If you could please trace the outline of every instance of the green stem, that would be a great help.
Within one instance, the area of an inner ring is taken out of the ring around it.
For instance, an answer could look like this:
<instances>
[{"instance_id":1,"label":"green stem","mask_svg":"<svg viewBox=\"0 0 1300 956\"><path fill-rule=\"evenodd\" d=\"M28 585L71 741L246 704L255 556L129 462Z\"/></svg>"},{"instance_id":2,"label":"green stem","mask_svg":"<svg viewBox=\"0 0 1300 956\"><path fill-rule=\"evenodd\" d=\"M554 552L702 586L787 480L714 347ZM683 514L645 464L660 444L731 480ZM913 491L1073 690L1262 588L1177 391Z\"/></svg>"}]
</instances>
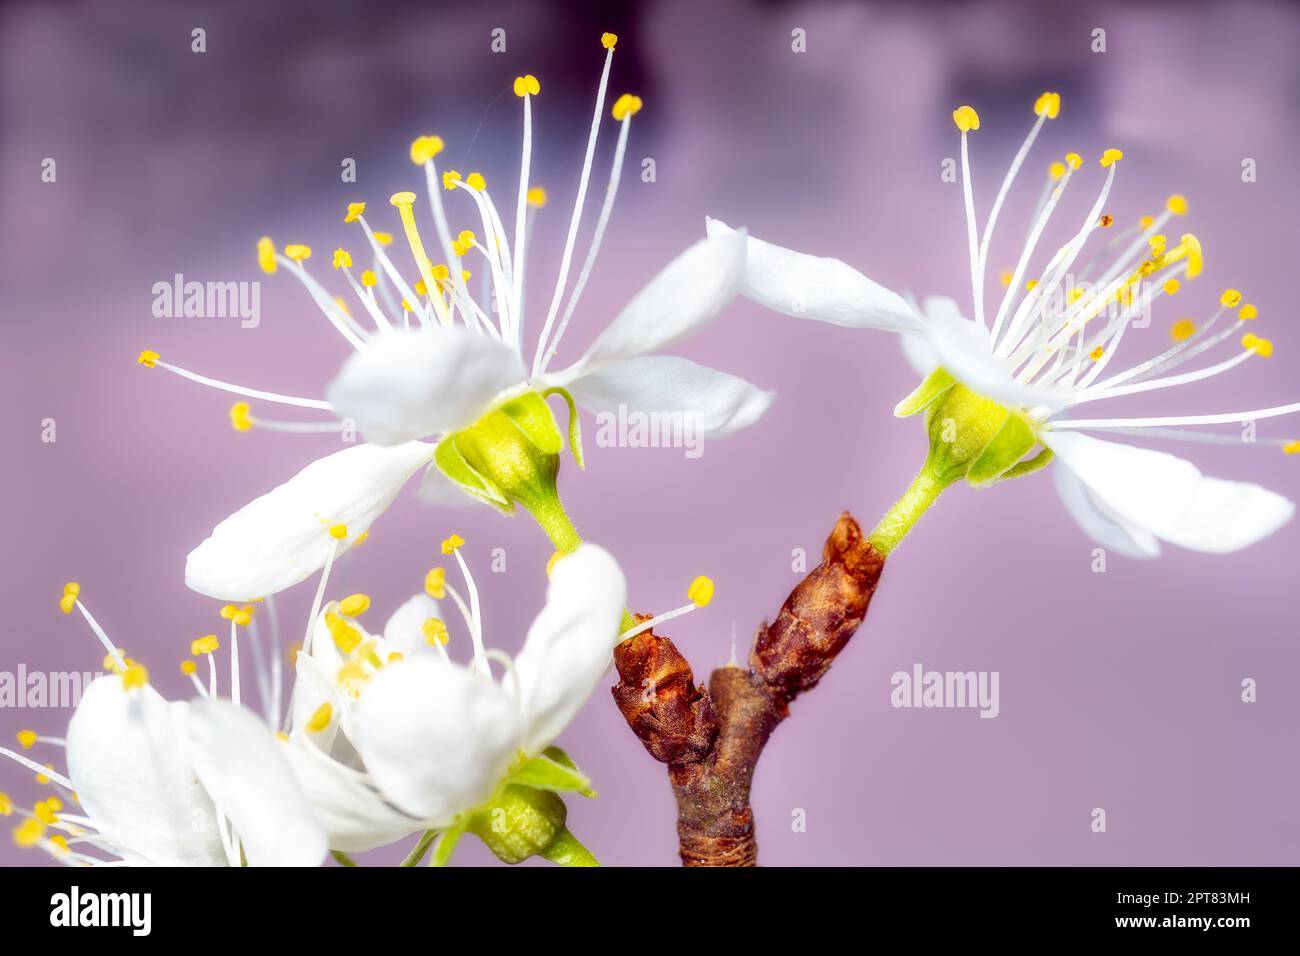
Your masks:
<instances>
[{"instance_id":1,"label":"green stem","mask_svg":"<svg viewBox=\"0 0 1300 956\"><path fill-rule=\"evenodd\" d=\"M548 538L558 551L568 553L574 550L582 543L582 539L565 510L557 494L539 496L528 502L522 502L532 515Z\"/></svg>"},{"instance_id":2,"label":"green stem","mask_svg":"<svg viewBox=\"0 0 1300 956\"><path fill-rule=\"evenodd\" d=\"M932 466L931 461L927 461L903 495L886 513L868 536L868 540L875 549L886 556L896 547L951 482L942 478Z\"/></svg>"},{"instance_id":3,"label":"green stem","mask_svg":"<svg viewBox=\"0 0 1300 956\"><path fill-rule=\"evenodd\" d=\"M416 845L398 866L404 867L414 867L419 865L439 831L431 829L423 833Z\"/></svg>"}]
</instances>

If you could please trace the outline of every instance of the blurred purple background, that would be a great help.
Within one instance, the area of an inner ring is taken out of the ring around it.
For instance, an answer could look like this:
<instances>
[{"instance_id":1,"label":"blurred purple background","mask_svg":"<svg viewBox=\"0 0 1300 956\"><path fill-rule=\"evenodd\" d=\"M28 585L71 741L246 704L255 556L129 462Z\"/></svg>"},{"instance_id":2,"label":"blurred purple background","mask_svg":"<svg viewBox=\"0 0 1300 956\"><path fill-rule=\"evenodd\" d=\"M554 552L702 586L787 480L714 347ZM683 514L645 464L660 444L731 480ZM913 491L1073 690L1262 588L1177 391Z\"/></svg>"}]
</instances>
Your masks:
<instances>
[{"instance_id":1,"label":"blurred purple background","mask_svg":"<svg viewBox=\"0 0 1300 956\"><path fill-rule=\"evenodd\" d=\"M200 4L97 1L0 7L0 219L6 526L3 670L94 670L103 654L81 622L56 610L63 581L79 579L88 606L166 694L189 696L177 666L193 637L218 628L217 605L183 588L183 559L217 521L338 444L328 437L232 432L228 397L135 365L141 348L218 377L290 393L320 395L348 349L287 275L263 282L261 327L242 330L234 319L153 318L151 285L178 272L198 281L258 280L252 246L261 233L314 246L316 275L332 282L327 252L353 235L339 220L346 201L367 198L385 223L390 192L423 186L405 151L415 133L441 132L450 164L507 184L517 172L519 115L507 84L521 71L539 75L534 178L551 189L529 271L534 299L547 296L576 181L607 28L621 34L610 91L642 94L618 210L565 351L572 357L671 256L701 235L706 212L805 251L840 256L889 287L969 298L960 186L940 181L939 163L959 148L949 111L968 101L984 121L972 144L977 200L985 210L1045 88L1062 92L1063 113L1045 132L1005 213L991 271L1011 265L1046 162L1073 148L1089 157L1114 144L1127 153L1109 210L1125 225L1182 191L1207 252L1207 271L1124 343L1134 361L1160 349L1175 318L1206 316L1225 285L1244 289L1279 357L1195 388L1167 390L1139 405L1157 415L1262 407L1300 398L1288 358L1300 344L1292 316L1300 13L1284 3L898 4L666 2L610 17L596 4ZM1292 594L1300 526L1233 557L1169 550L1154 563L1111 556L1106 574L1091 572L1092 547L1058 503L1046 475L983 491L952 490L891 560L868 621L818 690L797 702L760 763L753 798L765 864L1294 864L1300 861L1299 652ZM778 608L795 581L792 548L815 555L842 508L869 526L910 481L926 447L919 423L889 415L914 382L893 337L794 321L737 301L710 330L675 351L778 390L777 403L757 428L707 446L698 461L670 449L599 449L590 440L585 474L566 464L560 483L578 527L621 559L636 609L676 607L696 573L717 580L713 606L668 629L703 677ZM443 536L461 533L484 592L489 642L513 652L541 603L548 547L527 517L508 522L485 508L432 511L406 492L347 568L347 586L374 596L373 627L419 586ZM561 741L597 782L598 801L571 801L570 827L608 864L675 864L674 810L666 781L601 690ZM1001 714L891 708L889 675L920 662L928 669L1000 671ZM1174 446L1209 472L1300 495L1300 473L1275 448ZM68 711L0 710L0 739L9 747L20 727L61 735ZM25 770L1 764L0 788L24 804L42 795ZM278 602L291 635L300 631L314 585L301 585ZM45 863L3 837L0 863ZM1260 436L1300 437L1300 422L1261 422ZM482 846L465 841L458 863L490 861ZM491 548L507 549L508 573L488 572ZM507 29L508 53L489 53L491 28ZM358 160L358 184L338 181L343 157ZM39 181L42 158L57 158L57 184ZM190 52L192 27L206 28L208 53ZM1092 808L1106 808L1108 833L1090 831ZM1240 702L1245 677L1258 681L1258 703ZM1242 158L1257 160L1258 182L1241 182ZM637 176L644 156L657 161L656 183ZM57 443L39 440L44 418L57 420ZM1090 52L1093 29L1106 29L1107 52ZM791 52L793 29L807 31L807 53ZM1092 164L1071 209L1098 183Z\"/></svg>"}]
</instances>

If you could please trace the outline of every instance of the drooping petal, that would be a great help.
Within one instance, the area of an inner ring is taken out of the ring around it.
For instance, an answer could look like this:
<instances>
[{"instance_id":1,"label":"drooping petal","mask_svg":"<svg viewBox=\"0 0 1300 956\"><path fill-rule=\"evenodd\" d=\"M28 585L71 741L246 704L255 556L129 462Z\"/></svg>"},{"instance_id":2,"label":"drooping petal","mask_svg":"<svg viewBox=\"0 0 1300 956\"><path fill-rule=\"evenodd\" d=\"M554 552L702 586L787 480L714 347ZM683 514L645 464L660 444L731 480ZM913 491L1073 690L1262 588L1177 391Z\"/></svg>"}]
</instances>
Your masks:
<instances>
[{"instance_id":1,"label":"drooping petal","mask_svg":"<svg viewBox=\"0 0 1300 956\"><path fill-rule=\"evenodd\" d=\"M388 507L404 483L432 457L432 446L415 441L391 447L363 443L314 461L288 481L260 497L217 525L209 537L187 557L186 584L194 591L223 600L242 600L270 595L298 583L320 570L337 543L340 555ZM338 542L328 534L330 527L346 525L347 539Z\"/></svg>"},{"instance_id":2,"label":"drooping petal","mask_svg":"<svg viewBox=\"0 0 1300 956\"><path fill-rule=\"evenodd\" d=\"M1103 440L1069 431L1044 433L1043 440L1119 521L1176 545L1209 553L1226 553L1244 548L1275 532L1294 515L1294 505L1283 497L1258 485L1204 477L1192 463L1171 454Z\"/></svg>"},{"instance_id":3,"label":"drooping petal","mask_svg":"<svg viewBox=\"0 0 1300 956\"><path fill-rule=\"evenodd\" d=\"M327 390L327 397L341 417L353 420L368 441L390 445L466 427L483 414L498 393L524 381L526 374L515 349L493 338L458 326L386 333L372 339L369 348L351 355Z\"/></svg>"},{"instance_id":4,"label":"drooping petal","mask_svg":"<svg viewBox=\"0 0 1300 956\"><path fill-rule=\"evenodd\" d=\"M736 294L744 263L744 234L736 234L699 240L677 257L641 290L595 340L578 365L590 371L605 363L656 352L692 335L713 319Z\"/></svg>"},{"instance_id":5,"label":"drooping petal","mask_svg":"<svg viewBox=\"0 0 1300 956\"><path fill-rule=\"evenodd\" d=\"M1051 469L1058 493L1067 510L1087 535L1103 547L1131 558L1153 558L1159 556L1161 549L1158 539L1148 531L1128 524L1114 514L1067 465L1057 464Z\"/></svg>"},{"instance_id":6,"label":"drooping petal","mask_svg":"<svg viewBox=\"0 0 1300 956\"><path fill-rule=\"evenodd\" d=\"M388 804L366 781L364 775L330 758L314 748L290 740L281 746L315 816L327 833L330 848L350 852L361 852L390 843L422 828L421 821L402 813Z\"/></svg>"},{"instance_id":7,"label":"drooping petal","mask_svg":"<svg viewBox=\"0 0 1300 956\"><path fill-rule=\"evenodd\" d=\"M318 866L328 850L324 829L313 814L278 742L263 722L250 711L225 700L207 699L192 703L188 724L194 770L218 807L232 822L250 866Z\"/></svg>"},{"instance_id":8,"label":"drooping petal","mask_svg":"<svg viewBox=\"0 0 1300 956\"><path fill-rule=\"evenodd\" d=\"M396 806L430 824L448 823L456 814L479 805L489 797L506 770L521 740L517 701L492 680L429 655L419 655L383 668L368 684L356 707L358 747L366 768L382 792Z\"/></svg>"},{"instance_id":9,"label":"drooping petal","mask_svg":"<svg viewBox=\"0 0 1300 956\"><path fill-rule=\"evenodd\" d=\"M227 861L218 832L214 804L194 776L184 729L185 705L169 703L149 686L127 691L119 676L99 676L85 690L67 731L67 758L69 774L86 815L94 820L106 839L130 863L137 865L181 866L225 866Z\"/></svg>"},{"instance_id":10,"label":"drooping petal","mask_svg":"<svg viewBox=\"0 0 1300 956\"><path fill-rule=\"evenodd\" d=\"M840 260L797 252L748 236L746 263L740 293L774 311L799 318L812 319L842 326L898 332L921 329L921 321L902 296L878 284ZM739 234L720 220L709 218L706 222L708 234L717 237Z\"/></svg>"},{"instance_id":11,"label":"drooping petal","mask_svg":"<svg viewBox=\"0 0 1300 956\"><path fill-rule=\"evenodd\" d=\"M578 402L592 412L618 414L622 405L624 412L645 414L664 413L682 417L682 427L701 437L722 438L756 423L776 397L774 392L762 390L740 378L676 356L645 356L612 363L574 380L567 387Z\"/></svg>"},{"instance_id":12,"label":"drooping petal","mask_svg":"<svg viewBox=\"0 0 1300 956\"><path fill-rule=\"evenodd\" d=\"M394 651L406 655L431 651L421 627L430 618L442 618L438 602L422 590L404 602L389 618L385 624L383 633L386 651Z\"/></svg>"},{"instance_id":13,"label":"drooping petal","mask_svg":"<svg viewBox=\"0 0 1300 956\"><path fill-rule=\"evenodd\" d=\"M556 562L551 574L546 605L531 627L524 646L515 662L526 727L524 749L535 756L554 740L590 697L610 664L626 600L626 581L612 555L596 545L586 544Z\"/></svg>"}]
</instances>

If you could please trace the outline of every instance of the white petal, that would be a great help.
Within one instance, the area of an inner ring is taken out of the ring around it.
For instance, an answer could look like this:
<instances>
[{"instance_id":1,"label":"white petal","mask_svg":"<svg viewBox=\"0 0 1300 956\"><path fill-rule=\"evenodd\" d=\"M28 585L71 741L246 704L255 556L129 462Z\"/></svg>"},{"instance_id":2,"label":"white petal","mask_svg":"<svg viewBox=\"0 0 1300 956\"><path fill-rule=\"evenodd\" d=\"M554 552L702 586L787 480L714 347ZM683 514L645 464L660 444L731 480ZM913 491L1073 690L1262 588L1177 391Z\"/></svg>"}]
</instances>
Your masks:
<instances>
[{"instance_id":1,"label":"white petal","mask_svg":"<svg viewBox=\"0 0 1300 956\"><path fill-rule=\"evenodd\" d=\"M457 814L480 804L490 796L519 747L520 731L516 700L491 680L429 655L419 655L385 667L369 682L357 706L358 746L366 768L383 794L397 806L431 824L446 824Z\"/></svg>"},{"instance_id":2,"label":"white petal","mask_svg":"<svg viewBox=\"0 0 1300 956\"><path fill-rule=\"evenodd\" d=\"M428 618L441 618L441 612L437 601L422 590L404 602L389 618L385 625L383 634L387 651L397 651L404 656L432 651L423 634L422 625Z\"/></svg>"},{"instance_id":3,"label":"white petal","mask_svg":"<svg viewBox=\"0 0 1300 956\"><path fill-rule=\"evenodd\" d=\"M417 497L424 503L441 507L469 507L476 504L476 500L463 489L446 477L435 464L429 464L417 488Z\"/></svg>"},{"instance_id":4,"label":"white petal","mask_svg":"<svg viewBox=\"0 0 1300 956\"><path fill-rule=\"evenodd\" d=\"M1098 439L1074 432L1046 432L1042 440L1080 478L1117 519L1174 544L1201 552L1226 553L1244 548L1275 532L1294 515L1294 505L1282 496L1254 484L1204 477L1192 463L1167 453Z\"/></svg>"},{"instance_id":5,"label":"white petal","mask_svg":"<svg viewBox=\"0 0 1300 956\"><path fill-rule=\"evenodd\" d=\"M194 769L219 808L232 821L250 866L318 866L328 850L324 829L315 818L278 742L264 723L250 711L225 700L197 700L192 704L188 725Z\"/></svg>"},{"instance_id":6,"label":"white petal","mask_svg":"<svg viewBox=\"0 0 1300 956\"><path fill-rule=\"evenodd\" d=\"M1067 510L1087 535L1103 547L1131 558L1155 558L1162 552L1159 541L1148 531L1132 526L1116 516L1067 465L1057 463L1051 468L1058 493Z\"/></svg>"},{"instance_id":7,"label":"white petal","mask_svg":"<svg viewBox=\"0 0 1300 956\"><path fill-rule=\"evenodd\" d=\"M735 297L743 268L744 235L735 235L699 240L676 258L642 289L597 338L579 364L585 368L594 368L607 362L656 352L693 334L710 321Z\"/></svg>"},{"instance_id":8,"label":"white petal","mask_svg":"<svg viewBox=\"0 0 1300 956\"><path fill-rule=\"evenodd\" d=\"M900 335L900 345L905 358L917 374L923 378L931 373L939 363L938 355L929 339L928 333ZM959 305L953 299L941 296L930 296L925 299L921 309L929 322L933 316L941 314L962 318Z\"/></svg>"},{"instance_id":9,"label":"white petal","mask_svg":"<svg viewBox=\"0 0 1300 956\"><path fill-rule=\"evenodd\" d=\"M421 829L421 822L392 808L366 783L363 775L330 758L315 748L292 741L282 744L283 752L297 779L315 816L327 832L331 848L349 852L360 852L385 845Z\"/></svg>"},{"instance_id":10,"label":"white petal","mask_svg":"<svg viewBox=\"0 0 1300 956\"><path fill-rule=\"evenodd\" d=\"M457 326L385 333L372 339L370 347L351 356L327 390L327 397L340 417L353 420L369 441L387 445L466 427L484 413L498 393L524 381L526 375L515 349L488 336Z\"/></svg>"},{"instance_id":11,"label":"white petal","mask_svg":"<svg viewBox=\"0 0 1300 956\"><path fill-rule=\"evenodd\" d=\"M108 841L132 864L167 866L225 866L227 862L216 824L215 807L192 770L184 728L185 705L169 703L150 687L126 691L119 676L99 676L85 690L66 732L68 772L85 814L94 820Z\"/></svg>"},{"instance_id":12,"label":"white petal","mask_svg":"<svg viewBox=\"0 0 1300 956\"><path fill-rule=\"evenodd\" d=\"M270 595L298 583L322 568L335 542L327 530L337 524L347 525L348 539L340 543L340 555L388 507L404 483L432 457L432 447L419 441L391 447L363 443L314 461L288 481L260 497L217 525L212 534L187 557L186 584L197 592L223 600L242 600Z\"/></svg>"},{"instance_id":13,"label":"white petal","mask_svg":"<svg viewBox=\"0 0 1300 956\"><path fill-rule=\"evenodd\" d=\"M556 739L597 687L610 664L626 601L626 580L614 559L603 548L585 543L574 552L558 560L552 571L546 605L529 630L525 645L515 661L526 724L524 750L535 755Z\"/></svg>"},{"instance_id":14,"label":"white petal","mask_svg":"<svg viewBox=\"0 0 1300 956\"><path fill-rule=\"evenodd\" d=\"M319 657L298 651L295 663L295 679L292 696L290 734L296 738L304 735L323 752L330 753L342 721L351 719L350 709L341 694L335 679L339 667L322 664ZM308 731L306 727L311 718L323 704L330 704L330 719L328 725L316 731ZM350 722L343 732L350 734L352 729ZM313 637L313 644L317 644L317 637Z\"/></svg>"},{"instance_id":15,"label":"white petal","mask_svg":"<svg viewBox=\"0 0 1300 956\"><path fill-rule=\"evenodd\" d=\"M747 241L747 258L740 293L772 310L799 318L813 319L838 325L898 332L921 327L921 322L902 296L876 283L839 259L812 256L749 237ZM706 222L708 235L718 237L737 233L720 220L709 218Z\"/></svg>"},{"instance_id":16,"label":"white petal","mask_svg":"<svg viewBox=\"0 0 1300 956\"><path fill-rule=\"evenodd\" d=\"M718 438L728 436L756 422L775 399L775 392L762 390L740 378L679 357L667 356L646 356L612 363L571 382L568 387L577 401L594 413L608 412L618 416L621 405L626 413L667 413L684 416L682 428L691 428L696 436Z\"/></svg>"}]
</instances>

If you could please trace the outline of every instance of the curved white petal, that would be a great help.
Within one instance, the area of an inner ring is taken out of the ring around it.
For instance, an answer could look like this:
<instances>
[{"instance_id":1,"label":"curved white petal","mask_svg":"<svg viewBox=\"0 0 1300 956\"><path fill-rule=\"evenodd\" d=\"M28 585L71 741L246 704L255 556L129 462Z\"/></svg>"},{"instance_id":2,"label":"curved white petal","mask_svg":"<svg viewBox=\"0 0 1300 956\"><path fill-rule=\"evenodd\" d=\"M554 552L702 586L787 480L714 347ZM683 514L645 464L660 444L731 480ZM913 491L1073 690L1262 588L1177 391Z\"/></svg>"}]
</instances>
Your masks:
<instances>
[{"instance_id":1,"label":"curved white petal","mask_svg":"<svg viewBox=\"0 0 1300 956\"><path fill-rule=\"evenodd\" d=\"M325 831L310 810L307 800L278 744L268 727L252 712L225 700L207 699L193 702L188 722L193 765L198 776L220 810L233 822L249 866L318 866L328 850Z\"/></svg>"},{"instance_id":2,"label":"curved white petal","mask_svg":"<svg viewBox=\"0 0 1300 956\"><path fill-rule=\"evenodd\" d=\"M684 416L681 428L692 428L694 436L718 438L725 437L756 423L775 399L775 392L762 390L740 378L676 356L645 356L612 363L575 379L568 386L576 401L594 413L608 412L617 415L621 405L627 413L667 413Z\"/></svg>"},{"instance_id":3,"label":"curved white petal","mask_svg":"<svg viewBox=\"0 0 1300 956\"><path fill-rule=\"evenodd\" d=\"M345 734L351 733L350 710L337 685L335 678L338 668L323 664L317 656L298 651L295 663L295 678L292 695L290 733L295 738L303 735L325 753L330 753L341 725L345 720L349 722L343 729ZM309 731L306 726L323 704L330 704L329 724L316 731Z\"/></svg>"},{"instance_id":4,"label":"curved white petal","mask_svg":"<svg viewBox=\"0 0 1300 956\"><path fill-rule=\"evenodd\" d=\"M492 680L429 655L419 655L384 668L369 682L356 708L358 747L366 768L383 794L397 806L431 825L448 823L455 815L479 805L490 796L520 744L520 727L516 700Z\"/></svg>"},{"instance_id":5,"label":"curved white petal","mask_svg":"<svg viewBox=\"0 0 1300 956\"><path fill-rule=\"evenodd\" d=\"M592 369L604 363L656 352L693 334L714 318L735 296L743 269L744 257L744 234L699 240L672 261L634 297L596 339L580 361L578 367Z\"/></svg>"},{"instance_id":6,"label":"curved white petal","mask_svg":"<svg viewBox=\"0 0 1300 956\"><path fill-rule=\"evenodd\" d=\"M266 596L298 583L321 569L336 543L327 530L337 524L347 525L348 539L338 542L340 555L388 507L404 483L432 457L432 447L417 441L391 447L363 443L314 461L296 475L218 524L208 538L187 556L186 585L199 593L223 600L242 600Z\"/></svg>"},{"instance_id":7,"label":"curved white petal","mask_svg":"<svg viewBox=\"0 0 1300 956\"><path fill-rule=\"evenodd\" d=\"M1204 477L1192 463L1168 453L1102 440L1074 432L1046 432L1041 438L1120 521L1174 544L1203 552L1226 553L1244 548L1273 533L1294 516L1294 505L1282 496L1254 484Z\"/></svg>"},{"instance_id":8,"label":"curved white petal","mask_svg":"<svg viewBox=\"0 0 1300 956\"><path fill-rule=\"evenodd\" d=\"M417 488L417 496L423 503L444 507L469 507L478 503L466 491L446 477L436 464L430 464L426 469Z\"/></svg>"},{"instance_id":9,"label":"curved white petal","mask_svg":"<svg viewBox=\"0 0 1300 956\"><path fill-rule=\"evenodd\" d=\"M526 374L515 349L488 336L457 326L385 333L372 339L369 348L351 355L327 390L327 397L340 417L353 420L368 441L389 445L465 427L478 419L499 392L525 381Z\"/></svg>"},{"instance_id":10,"label":"curved white petal","mask_svg":"<svg viewBox=\"0 0 1300 956\"><path fill-rule=\"evenodd\" d=\"M389 618L385 624L383 634L387 650L400 652L403 656L431 651L422 631L423 623L430 618L442 618L438 602L425 592L420 591L404 602Z\"/></svg>"},{"instance_id":11,"label":"curved white petal","mask_svg":"<svg viewBox=\"0 0 1300 956\"><path fill-rule=\"evenodd\" d=\"M921 322L903 297L871 280L841 260L803 254L749 236L745 269L740 289L741 294L775 311L798 318L813 319L838 325L898 332L921 328ZM707 218L706 225L708 236L715 237L740 234L718 219Z\"/></svg>"},{"instance_id":12,"label":"curved white petal","mask_svg":"<svg viewBox=\"0 0 1300 956\"><path fill-rule=\"evenodd\" d=\"M545 607L534 622L515 663L526 726L524 748L529 754L537 754L553 741L587 701L610 664L626 601L626 579L611 554L596 545L585 544L556 562L552 571Z\"/></svg>"},{"instance_id":13,"label":"curved white petal","mask_svg":"<svg viewBox=\"0 0 1300 956\"><path fill-rule=\"evenodd\" d=\"M194 776L184 729L185 705L169 703L150 687L126 691L118 675L99 676L85 690L66 732L68 771L86 815L96 822L104 837L128 862L138 865L183 866L225 866L227 862L216 824L214 804Z\"/></svg>"},{"instance_id":14,"label":"curved white petal","mask_svg":"<svg viewBox=\"0 0 1300 956\"><path fill-rule=\"evenodd\" d=\"M1058 463L1051 468L1058 493L1067 510L1087 535L1097 543L1108 549L1131 558L1153 558L1159 556L1161 549L1158 539L1148 531L1132 526L1116 516L1069 467Z\"/></svg>"},{"instance_id":15,"label":"curved white petal","mask_svg":"<svg viewBox=\"0 0 1300 956\"><path fill-rule=\"evenodd\" d=\"M291 741L281 744L283 752L298 781L315 816L327 833L330 848L347 852L361 852L390 843L423 828L420 821L402 813L386 803L366 781L364 775L341 764L314 748Z\"/></svg>"}]
</instances>

